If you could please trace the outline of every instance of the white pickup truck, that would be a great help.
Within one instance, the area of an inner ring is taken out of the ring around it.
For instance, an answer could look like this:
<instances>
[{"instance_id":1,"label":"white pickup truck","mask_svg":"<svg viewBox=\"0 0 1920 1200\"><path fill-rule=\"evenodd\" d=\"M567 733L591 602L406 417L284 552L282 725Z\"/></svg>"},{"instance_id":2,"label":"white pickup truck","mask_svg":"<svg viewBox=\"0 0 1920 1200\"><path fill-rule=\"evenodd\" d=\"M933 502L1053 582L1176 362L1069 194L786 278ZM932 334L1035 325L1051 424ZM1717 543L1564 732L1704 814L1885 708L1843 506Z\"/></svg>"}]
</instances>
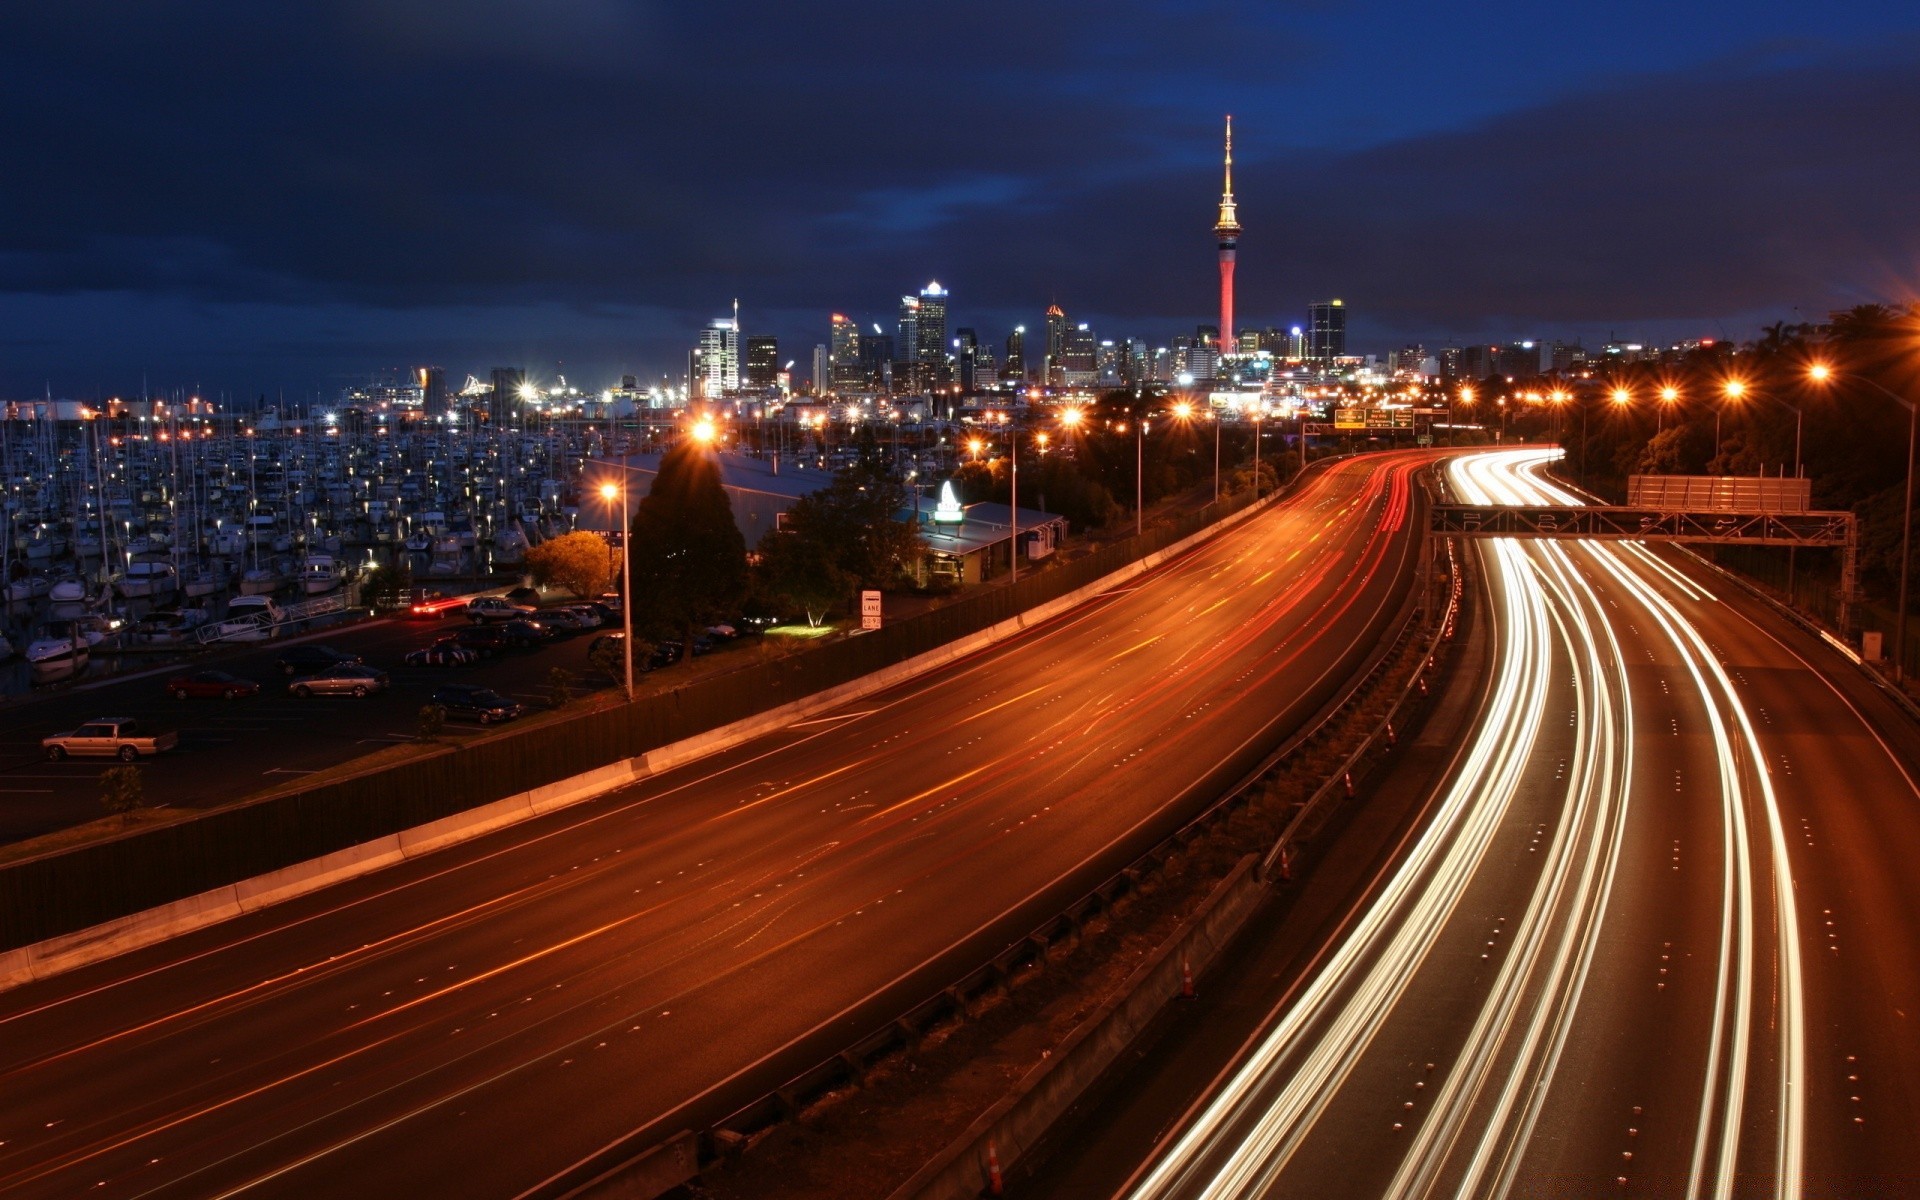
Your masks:
<instances>
[{"instance_id":1,"label":"white pickup truck","mask_svg":"<svg viewBox=\"0 0 1920 1200\"><path fill-rule=\"evenodd\" d=\"M43 748L50 759L60 760L70 756L95 755L116 757L125 762L132 762L143 756L152 756L174 748L178 743L178 733L171 731L147 732L132 718L107 717L95 719L70 731L50 735L42 739Z\"/></svg>"}]
</instances>

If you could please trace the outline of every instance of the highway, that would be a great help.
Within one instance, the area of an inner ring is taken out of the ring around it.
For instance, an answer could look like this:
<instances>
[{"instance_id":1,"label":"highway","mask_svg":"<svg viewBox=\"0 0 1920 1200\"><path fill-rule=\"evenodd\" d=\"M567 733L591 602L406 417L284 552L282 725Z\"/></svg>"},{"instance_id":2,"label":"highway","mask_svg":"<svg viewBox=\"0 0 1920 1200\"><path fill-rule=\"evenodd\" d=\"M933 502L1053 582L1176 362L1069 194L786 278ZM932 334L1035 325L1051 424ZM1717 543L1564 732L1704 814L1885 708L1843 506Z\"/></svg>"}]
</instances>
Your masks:
<instances>
[{"instance_id":1,"label":"highway","mask_svg":"<svg viewBox=\"0 0 1920 1200\"><path fill-rule=\"evenodd\" d=\"M1493 604L1496 652L1479 710L1415 836L1298 969L1271 981L1272 1004L1134 1173L1080 1193L1137 1197L1504 1197L1628 1195L1782 1198L1920 1194L1919 973L1910 950L1920 932L1920 805L1910 767L1920 756L1916 725L1830 650L1680 555L1639 545L1498 539L1476 542ZM1512 451L1463 457L1450 467L1455 492L1468 503L1578 503L1539 474L1552 452Z\"/></svg>"},{"instance_id":2,"label":"highway","mask_svg":"<svg viewBox=\"0 0 1920 1200\"><path fill-rule=\"evenodd\" d=\"M518 1196L624 1139L643 1142L716 1119L942 987L1172 831L1318 709L1391 628L1419 559L1415 474L1431 456L1399 452L1334 463L1287 501L1148 574L994 648L899 687L603 799L211 930L0 996L0 1192L10 1196Z\"/></svg>"}]
</instances>

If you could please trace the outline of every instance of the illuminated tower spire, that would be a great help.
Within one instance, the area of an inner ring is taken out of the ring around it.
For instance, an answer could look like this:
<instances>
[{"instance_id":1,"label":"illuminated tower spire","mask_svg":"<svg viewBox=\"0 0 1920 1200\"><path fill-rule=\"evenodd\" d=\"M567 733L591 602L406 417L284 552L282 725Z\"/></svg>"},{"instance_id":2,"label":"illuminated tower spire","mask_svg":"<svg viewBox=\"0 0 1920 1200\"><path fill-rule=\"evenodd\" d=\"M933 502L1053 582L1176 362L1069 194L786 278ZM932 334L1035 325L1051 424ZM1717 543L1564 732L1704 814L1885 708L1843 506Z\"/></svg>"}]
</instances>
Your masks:
<instances>
[{"instance_id":1,"label":"illuminated tower spire","mask_svg":"<svg viewBox=\"0 0 1920 1200\"><path fill-rule=\"evenodd\" d=\"M1221 292L1220 299L1220 350L1223 354L1232 352L1235 348L1234 321L1234 269L1240 225L1237 220L1232 184L1232 118L1228 114L1226 122L1225 165L1224 187L1217 221L1214 228L1218 243Z\"/></svg>"}]
</instances>

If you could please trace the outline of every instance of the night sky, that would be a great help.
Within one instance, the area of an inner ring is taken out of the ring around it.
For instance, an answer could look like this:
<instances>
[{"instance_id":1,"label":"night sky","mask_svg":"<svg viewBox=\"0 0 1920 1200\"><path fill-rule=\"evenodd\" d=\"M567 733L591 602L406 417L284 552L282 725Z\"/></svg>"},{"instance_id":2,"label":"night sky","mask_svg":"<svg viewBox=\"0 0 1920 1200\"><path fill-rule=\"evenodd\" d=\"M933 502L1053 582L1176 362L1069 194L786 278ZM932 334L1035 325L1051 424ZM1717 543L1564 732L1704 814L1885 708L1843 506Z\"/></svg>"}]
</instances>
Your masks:
<instances>
[{"instance_id":1,"label":"night sky","mask_svg":"<svg viewBox=\"0 0 1920 1200\"><path fill-rule=\"evenodd\" d=\"M747 332L775 332L803 377L832 310L890 323L896 298L936 278L954 292L952 321L994 342L1056 301L1102 334L1162 342L1212 317L1220 116L1235 113L1241 326L1298 323L1309 301L1340 295L1354 310L1351 350L1523 337L1750 337L1763 321L1813 319L1842 304L1907 299L1920 271L1920 9L1909 2L1612 4L1248 3L652 3L645 0L337 0L298 4L13 2L1 37L0 395L92 395L191 386L230 395L330 396L379 367L439 362L452 380L509 364L597 389L624 373L678 373L696 329L740 298Z\"/></svg>"}]
</instances>

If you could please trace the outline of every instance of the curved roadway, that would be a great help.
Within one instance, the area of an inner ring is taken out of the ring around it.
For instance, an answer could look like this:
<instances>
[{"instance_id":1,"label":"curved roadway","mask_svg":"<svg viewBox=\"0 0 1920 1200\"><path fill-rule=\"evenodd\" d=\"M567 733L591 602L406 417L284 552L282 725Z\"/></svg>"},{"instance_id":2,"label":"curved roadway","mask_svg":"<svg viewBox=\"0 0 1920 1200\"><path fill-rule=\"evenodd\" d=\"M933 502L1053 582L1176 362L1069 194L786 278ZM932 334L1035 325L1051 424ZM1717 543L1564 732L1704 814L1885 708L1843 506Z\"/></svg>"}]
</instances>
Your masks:
<instances>
[{"instance_id":1,"label":"curved roadway","mask_svg":"<svg viewBox=\"0 0 1920 1200\"><path fill-rule=\"evenodd\" d=\"M1317 972L1296 984L1123 1192L1131 1197L1517 1197L1622 1194L1709 1198L1919 1195L1920 972L1909 952L1920 935L1920 794L1911 778L1916 729L1830 652L1775 618L1721 600L1708 574L1637 545L1505 540L1481 543L1499 631L1494 673L1477 722L1411 851L1352 920ZM1578 503L1537 474L1548 454L1510 451L1456 462L1454 486L1469 503Z\"/></svg>"},{"instance_id":2,"label":"curved roadway","mask_svg":"<svg viewBox=\"0 0 1920 1200\"><path fill-rule=\"evenodd\" d=\"M997 647L895 689L593 803L132 956L0 996L0 1192L10 1196L513 1196L541 1187L618 1143L636 1145L714 1120L932 992L1053 913L1180 824L1321 706L1390 628L1418 562L1414 474L1430 457L1406 452L1343 462L1317 475L1298 495L1144 577Z\"/></svg>"}]
</instances>

